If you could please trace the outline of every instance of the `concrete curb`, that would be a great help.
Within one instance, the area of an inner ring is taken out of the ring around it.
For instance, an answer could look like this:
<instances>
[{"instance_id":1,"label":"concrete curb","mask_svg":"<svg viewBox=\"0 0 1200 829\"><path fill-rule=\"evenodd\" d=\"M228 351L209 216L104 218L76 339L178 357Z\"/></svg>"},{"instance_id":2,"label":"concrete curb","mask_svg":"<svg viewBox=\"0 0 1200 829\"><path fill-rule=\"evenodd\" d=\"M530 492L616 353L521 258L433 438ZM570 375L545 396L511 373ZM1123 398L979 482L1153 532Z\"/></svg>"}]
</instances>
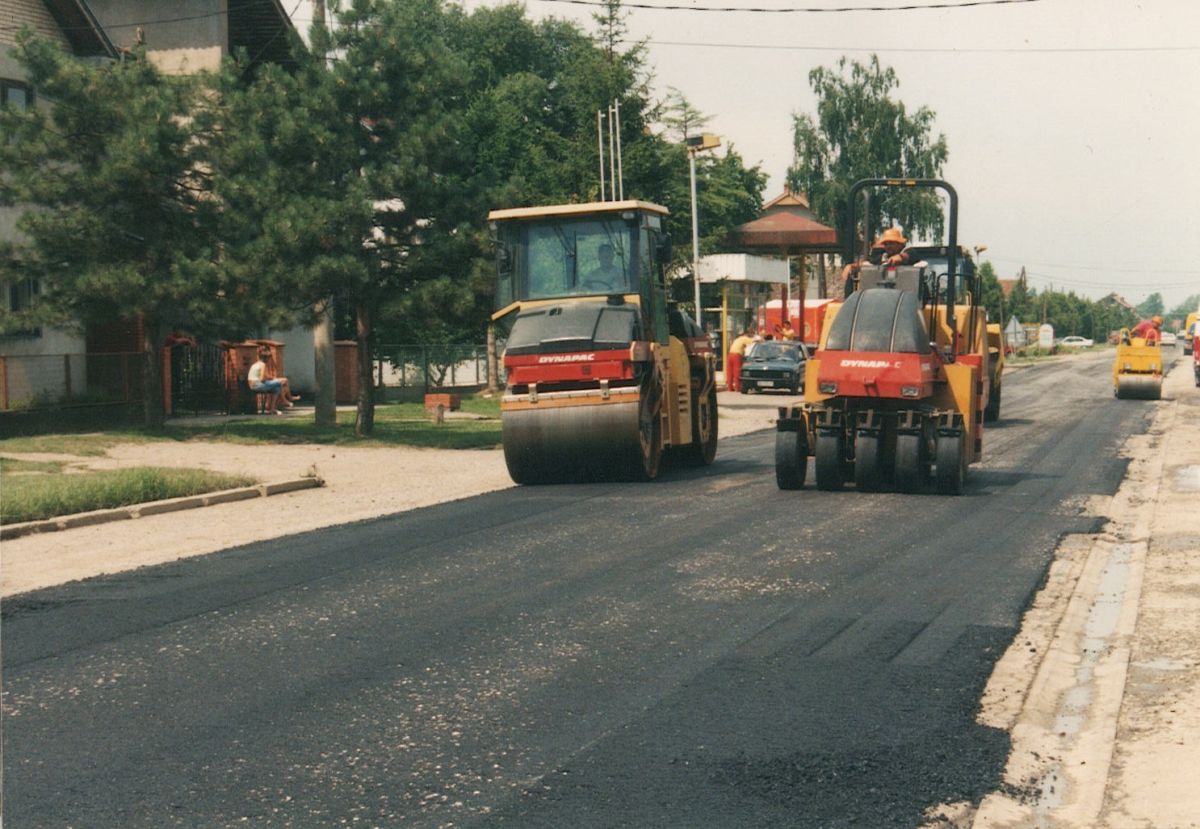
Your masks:
<instances>
[{"instance_id":1,"label":"concrete curb","mask_svg":"<svg viewBox=\"0 0 1200 829\"><path fill-rule=\"evenodd\" d=\"M54 518L0 526L0 540L8 540L35 533L51 532L185 510L320 487L324 485L323 479L316 477L307 477L232 489L224 490L109 509L98 510Z\"/></svg>"}]
</instances>

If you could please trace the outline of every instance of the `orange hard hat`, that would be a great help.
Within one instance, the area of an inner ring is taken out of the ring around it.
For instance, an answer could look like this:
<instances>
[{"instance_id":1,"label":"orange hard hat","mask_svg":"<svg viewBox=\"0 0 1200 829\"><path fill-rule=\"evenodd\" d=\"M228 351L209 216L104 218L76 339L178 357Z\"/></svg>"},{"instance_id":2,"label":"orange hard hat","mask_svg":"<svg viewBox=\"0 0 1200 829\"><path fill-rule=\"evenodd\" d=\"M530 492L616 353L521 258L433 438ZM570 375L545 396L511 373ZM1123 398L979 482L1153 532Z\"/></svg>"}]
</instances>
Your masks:
<instances>
[{"instance_id":1,"label":"orange hard hat","mask_svg":"<svg viewBox=\"0 0 1200 829\"><path fill-rule=\"evenodd\" d=\"M1151 319L1152 323L1157 326L1161 326L1163 322L1162 316L1158 315L1154 315Z\"/></svg>"},{"instance_id":2,"label":"orange hard hat","mask_svg":"<svg viewBox=\"0 0 1200 829\"><path fill-rule=\"evenodd\" d=\"M895 242L903 245L907 243L907 239L903 235L899 228L894 227L890 227L883 232L876 245L882 245L889 242Z\"/></svg>"}]
</instances>

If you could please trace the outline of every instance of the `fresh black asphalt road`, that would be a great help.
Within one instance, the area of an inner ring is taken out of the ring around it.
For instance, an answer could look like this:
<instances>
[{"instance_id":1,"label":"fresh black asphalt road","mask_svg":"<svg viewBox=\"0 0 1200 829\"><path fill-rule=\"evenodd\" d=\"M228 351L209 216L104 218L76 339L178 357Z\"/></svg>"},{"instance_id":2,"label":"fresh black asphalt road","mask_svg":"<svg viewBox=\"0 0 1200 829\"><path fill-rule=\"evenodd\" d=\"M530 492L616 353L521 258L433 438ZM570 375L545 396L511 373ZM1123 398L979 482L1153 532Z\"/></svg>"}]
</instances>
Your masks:
<instances>
[{"instance_id":1,"label":"fresh black asphalt road","mask_svg":"<svg viewBox=\"0 0 1200 829\"><path fill-rule=\"evenodd\" d=\"M670 470L656 483L516 488L448 504L15 597L3 603L4 825L14 827L425 826L606 827L916 827L932 804L977 799L1000 784L1009 735L975 723L980 695L1065 533L1095 531L1097 521L1082 512L1089 495L1114 493L1125 469L1117 450L1129 434L1145 430L1153 404L1112 399L1109 359L1101 355L1025 368L1005 379L1003 419L986 434L986 462L972 469L964 497L778 491L773 478L773 432L726 439L712 468Z\"/></svg>"}]
</instances>

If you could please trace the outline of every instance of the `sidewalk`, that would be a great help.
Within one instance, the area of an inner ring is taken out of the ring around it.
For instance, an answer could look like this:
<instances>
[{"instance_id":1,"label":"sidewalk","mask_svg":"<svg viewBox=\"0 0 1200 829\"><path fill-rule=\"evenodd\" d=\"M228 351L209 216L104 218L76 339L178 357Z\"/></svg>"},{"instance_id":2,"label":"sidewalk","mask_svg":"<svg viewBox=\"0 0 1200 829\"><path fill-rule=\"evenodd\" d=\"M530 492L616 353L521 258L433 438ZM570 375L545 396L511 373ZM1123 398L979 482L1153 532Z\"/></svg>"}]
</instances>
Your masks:
<instances>
[{"instance_id":1,"label":"sidewalk","mask_svg":"<svg viewBox=\"0 0 1200 829\"><path fill-rule=\"evenodd\" d=\"M1148 434L1130 438L1123 450L1131 459L1125 482L1104 513L1109 520L1103 533L1093 537L1067 537L1058 551L1045 586L1026 618L1014 644L997 666L984 701L981 721L1012 731L1013 745L1005 780L1011 791L987 796L972 819L952 824L987 829L1179 829L1200 826L1200 577L1200 389L1195 387L1190 362L1180 359L1164 382L1164 396Z\"/></svg>"}]
</instances>

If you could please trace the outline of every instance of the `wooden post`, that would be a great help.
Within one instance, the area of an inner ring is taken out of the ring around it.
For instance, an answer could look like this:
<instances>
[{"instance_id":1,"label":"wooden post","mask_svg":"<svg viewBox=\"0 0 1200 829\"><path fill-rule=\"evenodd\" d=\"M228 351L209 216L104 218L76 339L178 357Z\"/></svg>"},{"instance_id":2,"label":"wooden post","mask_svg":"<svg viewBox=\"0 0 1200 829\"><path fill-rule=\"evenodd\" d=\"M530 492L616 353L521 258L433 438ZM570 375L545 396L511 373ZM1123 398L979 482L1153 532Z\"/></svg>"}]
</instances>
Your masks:
<instances>
[{"instance_id":1,"label":"wooden post","mask_svg":"<svg viewBox=\"0 0 1200 829\"><path fill-rule=\"evenodd\" d=\"M9 407L7 373L7 362L6 357L0 355L0 410L7 411Z\"/></svg>"},{"instance_id":2,"label":"wooden post","mask_svg":"<svg viewBox=\"0 0 1200 829\"><path fill-rule=\"evenodd\" d=\"M161 360L162 390L164 415L169 418L173 413L172 387L171 366L171 347L165 347L160 350Z\"/></svg>"}]
</instances>

